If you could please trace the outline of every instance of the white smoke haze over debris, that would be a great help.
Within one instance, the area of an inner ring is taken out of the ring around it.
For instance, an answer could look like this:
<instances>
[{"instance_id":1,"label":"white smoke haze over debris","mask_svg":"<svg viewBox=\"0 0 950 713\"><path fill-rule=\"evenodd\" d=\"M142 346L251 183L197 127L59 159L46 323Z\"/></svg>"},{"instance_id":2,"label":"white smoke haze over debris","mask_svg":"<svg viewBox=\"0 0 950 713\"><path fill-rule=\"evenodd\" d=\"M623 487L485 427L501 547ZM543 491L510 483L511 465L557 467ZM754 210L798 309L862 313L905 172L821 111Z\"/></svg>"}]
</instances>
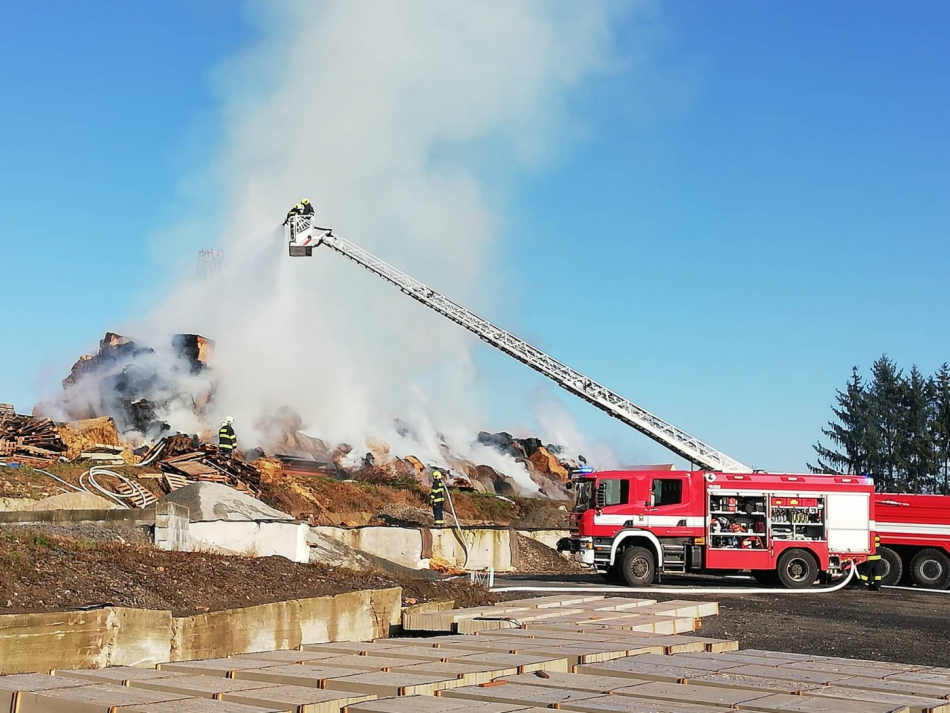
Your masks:
<instances>
[{"instance_id":1,"label":"white smoke haze over debris","mask_svg":"<svg viewBox=\"0 0 950 713\"><path fill-rule=\"evenodd\" d=\"M317 220L464 304L486 304L477 288L503 235L504 218L489 202L489 188L480 174L486 160L506 174L535 170L555 155L574 131L568 106L571 93L582 81L612 67L614 6L604 2L410 0L393 4L355 0L260 2L248 5L248 19L261 32L258 44L220 70L223 142L209 174L223 200L213 212L203 211L164 232L200 236L187 250L216 246L225 250L225 269L208 280L185 279L144 321L129 328L129 335L155 345L174 333L198 333L215 340L214 370L218 385L211 416L216 421L233 414L243 446L254 445L253 425L260 417L288 405L301 415L307 432L331 442L361 443L367 436L390 440L393 453L435 459L445 441L457 455L498 468L533 490L524 468L508 457L472 442L481 427L486 388L471 357L477 339L325 248L308 259L289 259L279 225L290 205L308 196L316 208ZM542 426L553 443L584 442L575 430L561 430L552 422ZM414 436L399 436L392 423L397 416L411 425ZM185 417L171 422L174 429L195 430Z\"/></svg>"}]
</instances>

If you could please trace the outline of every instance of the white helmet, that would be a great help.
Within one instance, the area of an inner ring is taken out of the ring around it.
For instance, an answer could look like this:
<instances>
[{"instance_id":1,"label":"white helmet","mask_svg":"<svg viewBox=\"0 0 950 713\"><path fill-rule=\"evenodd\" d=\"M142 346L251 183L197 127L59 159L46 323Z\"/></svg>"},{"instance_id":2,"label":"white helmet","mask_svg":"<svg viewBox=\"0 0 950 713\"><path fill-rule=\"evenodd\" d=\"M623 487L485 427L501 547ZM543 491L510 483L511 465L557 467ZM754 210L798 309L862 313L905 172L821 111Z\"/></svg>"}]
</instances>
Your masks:
<instances>
[{"instance_id":1,"label":"white helmet","mask_svg":"<svg viewBox=\"0 0 950 713\"><path fill-rule=\"evenodd\" d=\"M234 423L234 419L232 416L228 416L225 421L226 424L231 425Z\"/></svg>"}]
</instances>

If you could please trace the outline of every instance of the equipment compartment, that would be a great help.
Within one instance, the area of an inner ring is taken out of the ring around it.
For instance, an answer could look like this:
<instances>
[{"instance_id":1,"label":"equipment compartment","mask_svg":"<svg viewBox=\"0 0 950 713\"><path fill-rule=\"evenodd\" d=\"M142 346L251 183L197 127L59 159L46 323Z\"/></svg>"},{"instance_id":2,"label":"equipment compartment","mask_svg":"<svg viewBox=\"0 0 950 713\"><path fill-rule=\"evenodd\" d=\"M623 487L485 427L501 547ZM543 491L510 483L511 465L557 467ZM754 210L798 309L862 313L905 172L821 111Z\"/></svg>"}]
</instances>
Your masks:
<instances>
[{"instance_id":1,"label":"equipment compartment","mask_svg":"<svg viewBox=\"0 0 950 713\"><path fill-rule=\"evenodd\" d=\"M766 549L768 538L766 499L765 495L750 495L717 493L709 496L709 547L720 549Z\"/></svg>"}]
</instances>

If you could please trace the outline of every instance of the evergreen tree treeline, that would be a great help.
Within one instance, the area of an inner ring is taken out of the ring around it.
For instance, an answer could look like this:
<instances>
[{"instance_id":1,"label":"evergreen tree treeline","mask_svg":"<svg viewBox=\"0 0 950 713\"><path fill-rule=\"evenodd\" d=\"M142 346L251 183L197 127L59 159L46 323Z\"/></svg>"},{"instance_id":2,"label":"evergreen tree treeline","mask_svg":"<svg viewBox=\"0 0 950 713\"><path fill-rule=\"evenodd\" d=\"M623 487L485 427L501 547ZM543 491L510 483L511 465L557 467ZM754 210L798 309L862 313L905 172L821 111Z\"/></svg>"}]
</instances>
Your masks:
<instances>
[{"instance_id":1,"label":"evergreen tree treeline","mask_svg":"<svg viewBox=\"0 0 950 713\"><path fill-rule=\"evenodd\" d=\"M822 432L830 445L816 444L817 464L807 466L814 472L865 474L873 476L879 491L950 494L950 368L945 362L933 376L925 377L914 365L906 376L886 354L873 363L869 382L864 381L857 367L853 367L847 386L836 393L836 403L832 408L835 417Z\"/></svg>"}]
</instances>

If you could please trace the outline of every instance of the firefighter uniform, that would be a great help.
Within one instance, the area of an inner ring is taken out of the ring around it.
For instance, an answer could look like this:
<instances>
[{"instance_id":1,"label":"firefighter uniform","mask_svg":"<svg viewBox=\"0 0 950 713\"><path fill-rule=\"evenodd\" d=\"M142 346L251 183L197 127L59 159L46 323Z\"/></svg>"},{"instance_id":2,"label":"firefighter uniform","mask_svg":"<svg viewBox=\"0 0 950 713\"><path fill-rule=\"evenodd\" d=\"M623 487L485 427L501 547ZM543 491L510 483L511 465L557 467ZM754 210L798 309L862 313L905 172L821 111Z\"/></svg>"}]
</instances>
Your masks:
<instances>
[{"instance_id":1,"label":"firefighter uniform","mask_svg":"<svg viewBox=\"0 0 950 713\"><path fill-rule=\"evenodd\" d=\"M287 225L287 224L293 216L301 214L303 210L303 206L299 203L293 206L288 212L283 225Z\"/></svg>"},{"instance_id":2,"label":"firefighter uniform","mask_svg":"<svg viewBox=\"0 0 950 713\"><path fill-rule=\"evenodd\" d=\"M237 440L233 425L233 418L228 417L219 430L219 448L222 454L228 458L232 457L237 445Z\"/></svg>"},{"instance_id":3,"label":"firefighter uniform","mask_svg":"<svg viewBox=\"0 0 950 713\"><path fill-rule=\"evenodd\" d=\"M445 488L443 478L440 471L433 472L433 482L430 494L430 499L435 527L444 527L444 514Z\"/></svg>"},{"instance_id":4,"label":"firefighter uniform","mask_svg":"<svg viewBox=\"0 0 950 713\"><path fill-rule=\"evenodd\" d=\"M858 571L860 580L867 585L870 591L877 591L880 589L884 571L884 564L879 553L880 543L880 538L875 534L874 541L874 547L872 552L868 557L867 561L858 566Z\"/></svg>"},{"instance_id":5,"label":"firefighter uniform","mask_svg":"<svg viewBox=\"0 0 950 713\"><path fill-rule=\"evenodd\" d=\"M299 205L301 206L300 214L304 216L313 215L315 210L309 200L305 198L306 199L302 199Z\"/></svg>"}]
</instances>

